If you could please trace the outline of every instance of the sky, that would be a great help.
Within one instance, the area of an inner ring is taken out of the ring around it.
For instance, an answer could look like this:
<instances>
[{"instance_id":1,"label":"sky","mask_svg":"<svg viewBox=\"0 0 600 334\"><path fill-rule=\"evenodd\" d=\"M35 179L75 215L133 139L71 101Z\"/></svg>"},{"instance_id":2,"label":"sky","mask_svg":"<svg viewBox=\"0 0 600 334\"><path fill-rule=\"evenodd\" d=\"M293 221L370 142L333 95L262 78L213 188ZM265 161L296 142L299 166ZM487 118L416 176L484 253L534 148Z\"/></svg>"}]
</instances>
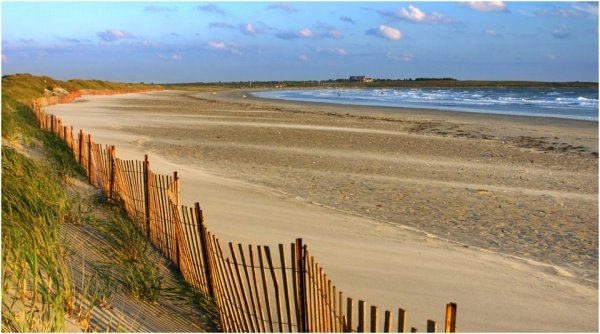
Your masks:
<instances>
[{"instance_id":1,"label":"sky","mask_svg":"<svg viewBox=\"0 0 600 334\"><path fill-rule=\"evenodd\" d=\"M448 77L469 80L598 81L598 2L356 2L4 2L1 8L2 27L2 74L27 73L46 75L63 80L76 78L148 83L305 80L325 80L360 75L377 78L400 79L422 77Z\"/></svg>"}]
</instances>

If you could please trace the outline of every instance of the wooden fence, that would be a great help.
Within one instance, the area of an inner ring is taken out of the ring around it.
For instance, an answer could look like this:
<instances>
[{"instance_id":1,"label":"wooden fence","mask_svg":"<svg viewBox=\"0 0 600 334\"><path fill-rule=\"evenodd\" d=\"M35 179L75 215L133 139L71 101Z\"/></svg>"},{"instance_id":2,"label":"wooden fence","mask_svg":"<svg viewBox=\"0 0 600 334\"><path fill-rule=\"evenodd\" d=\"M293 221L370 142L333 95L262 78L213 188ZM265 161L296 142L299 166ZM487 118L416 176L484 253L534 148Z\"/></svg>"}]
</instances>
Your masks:
<instances>
[{"instance_id":1,"label":"wooden fence","mask_svg":"<svg viewBox=\"0 0 600 334\"><path fill-rule=\"evenodd\" d=\"M66 142L76 160L85 171L91 185L98 187L109 200L121 202L130 217L153 245L180 270L185 280L198 291L213 298L218 309L221 329L227 332L397 332L418 331L415 327L407 327L408 313L403 309L380 312L377 306L345 296L332 282L300 238L289 244L280 244L276 247L223 243L207 229L199 203L190 208L179 204L179 180L176 172L171 175L159 175L152 172L147 154L142 161L118 159L115 146L103 146L94 142L92 136L81 131L75 133L72 126L66 127L59 118L44 112L41 107L58 103L67 103L80 96L80 91L65 96L34 99L31 104L41 128L51 132ZM456 303L448 303L446 309L443 331L456 332ZM426 332L437 332L436 321L427 320L425 326ZM103 96L112 92L99 91Z\"/></svg>"}]
</instances>

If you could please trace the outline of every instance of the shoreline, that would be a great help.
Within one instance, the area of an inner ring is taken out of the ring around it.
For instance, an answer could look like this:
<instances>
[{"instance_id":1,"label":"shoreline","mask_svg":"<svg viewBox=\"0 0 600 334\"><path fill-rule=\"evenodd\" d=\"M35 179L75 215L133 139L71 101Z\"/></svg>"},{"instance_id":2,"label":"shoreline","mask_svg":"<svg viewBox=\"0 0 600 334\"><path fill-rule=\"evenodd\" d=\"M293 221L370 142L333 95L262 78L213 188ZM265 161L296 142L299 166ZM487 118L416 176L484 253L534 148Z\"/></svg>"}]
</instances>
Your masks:
<instances>
[{"instance_id":1,"label":"shoreline","mask_svg":"<svg viewBox=\"0 0 600 334\"><path fill-rule=\"evenodd\" d=\"M482 121L502 121L509 122L524 121L528 123L535 123L541 125L566 125L576 127L584 126L582 127L594 126L598 126L599 120L578 119L525 115L500 114L491 112L465 111L437 108L388 106L333 103L309 101L300 101L261 97L254 95L253 92L266 91L270 91L275 89L243 89L239 90L223 91L217 94L236 101L249 100L268 102L275 104L303 105L303 104L322 107L348 108L354 110L360 110L369 109L379 114L389 116L420 117L425 116L437 119L452 120L465 120L478 119ZM246 95L245 99L241 95Z\"/></svg>"},{"instance_id":2,"label":"shoreline","mask_svg":"<svg viewBox=\"0 0 600 334\"><path fill-rule=\"evenodd\" d=\"M429 107L425 106L399 106L391 104L383 104L364 102L353 103L352 101L346 100L335 101L326 99L323 101L314 100L298 98L289 99L272 97L258 96L253 93L276 91L315 90L327 90L327 88L309 88L307 89L271 89L247 91L249 95L255 98L271 100L275 102L279 101L290 102L303 102L336 105L347 106L378 107L391 108L399 113L403 110L416 110L439 111L447 113L468 113L513 116L517 116L541 118L555 118L563 120L577 120L594 122L598 122L598 117L596 112L596 119L592 119L588 117L561 117L550 114L531 115L518 112L520 106L515 106L514 111L506 110L506 112L473 108L463 108L459 106L433 106ZM370 89L368 88L346 88L346 90L351 89Z\"/></svg>"},{"instance_id":3,"label":"shoreline","mask_svg":"<svg viewBox=\"0 0 600 334\"><path fill-rule=\"evenodd\" d=\"M440 312L439 306L453 300L460 304L459 327L464 331L506 331L597 330L597 276L592 275L598 261L588 256L597 252L597 159L589 152L562 152L524 148L511 139L522 134L534 137L550 132L565 142L597 142L597 129L571 124L546 126L512 119L481 126L480 117L457 121L427 118L415 113L414 118L378 116L363 117L357 108L345 115L348 108L299 104L274 103L240 97L240 91L214 94L174 91L113 97L86 97L78 104L52 106L49 111L62 117L65 123L81 127L93 134L98 142L117 145L118 156L137 160L147 152L155 172L169 174L178 169L182 184L182 203L200 200L209 226L222 240L269 245L302 236L337 285L348 295L368 300L383 308L406 307L413 319L424 319ZM486 140L477 136L489 129L495 137Z\"/></svg>"},{"instance_id":4,"label":"shoreline","mask_svg":"<svg viewBox=\"0 0 600 334\"><path fill-rule=\"evenodd\" d=\"M436 130L433 126L440 122L453 124L479 126L488 126L489 134L479 133L473 137L485 139L502 139L504 131L509 137L521 136L525 137L532 133L540 134L538 137L552 138L554 131L571 131L575 129L579 129L593 135L596 139L583 142L574 137L572 141L565 144L575 147L585 144L591 153L597 157L599 152L598 141L598 121L581 120L519 115L507 115L454 111L443 111L432 109L334 104L317 102L301 101L294 101L256 97L251 93L258 90L242 89L216 92L204 92L200 93L190 92L186 94L192 98L198 98L228 102L257 105L264 107L271 106L279 110L308 113L331 114L387 121L403 122L404 121L425 122L428 129L419 129L419 133L430 133L436 135L462 137L467 135L450 131ZM560 147L553 147L543 140L532 141L527 138L522 138L523 143L517 143L526 148L541 148L560 149ZM497 131L499 126L502 131Z\"/></svg>"}]
</instances>

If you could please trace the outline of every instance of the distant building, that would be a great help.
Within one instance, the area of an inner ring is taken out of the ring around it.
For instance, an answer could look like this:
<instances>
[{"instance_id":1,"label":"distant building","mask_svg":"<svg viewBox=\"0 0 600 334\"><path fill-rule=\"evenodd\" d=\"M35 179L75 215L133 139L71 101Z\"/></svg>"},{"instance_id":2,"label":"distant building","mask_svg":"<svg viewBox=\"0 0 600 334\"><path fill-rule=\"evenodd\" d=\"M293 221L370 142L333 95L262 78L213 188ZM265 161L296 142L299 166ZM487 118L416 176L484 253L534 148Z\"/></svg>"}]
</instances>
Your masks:
<instances>
[{"instance_id":1,"label":"distant building","mask_svg":"<svg viewBox=\"0 0 600 334\"><path fill-rule=\"evenodd\" d=\"M349 81L352 82L373 82L373 78L371 78L364 76L350 76Z\"/></svg>"}]
</instances>

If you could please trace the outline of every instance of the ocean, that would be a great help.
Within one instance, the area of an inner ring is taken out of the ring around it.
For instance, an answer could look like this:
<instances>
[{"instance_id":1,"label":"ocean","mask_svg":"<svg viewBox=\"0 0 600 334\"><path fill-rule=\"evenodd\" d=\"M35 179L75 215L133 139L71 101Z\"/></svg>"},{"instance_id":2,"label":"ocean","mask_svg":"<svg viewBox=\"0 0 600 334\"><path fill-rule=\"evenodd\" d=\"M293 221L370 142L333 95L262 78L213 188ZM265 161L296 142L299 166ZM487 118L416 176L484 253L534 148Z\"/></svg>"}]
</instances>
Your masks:
<instances>
[{"instance_id":1,"label":"ocean","mask_svg":"<svg viewBox=\"0 0 600 334\"><path fill-rule=\"evenodd\" d=\"M445 111L454 111L511 115L547 117L597 121L599 112L598 89L548 88L516 88L512 89L484 88L479 89L419 88L386 88L384 89L317 89L295 90L276 90L256 92L252 93L256 97L275 99L342 104L433 109Z\"/></svg>"}]
</instances>

